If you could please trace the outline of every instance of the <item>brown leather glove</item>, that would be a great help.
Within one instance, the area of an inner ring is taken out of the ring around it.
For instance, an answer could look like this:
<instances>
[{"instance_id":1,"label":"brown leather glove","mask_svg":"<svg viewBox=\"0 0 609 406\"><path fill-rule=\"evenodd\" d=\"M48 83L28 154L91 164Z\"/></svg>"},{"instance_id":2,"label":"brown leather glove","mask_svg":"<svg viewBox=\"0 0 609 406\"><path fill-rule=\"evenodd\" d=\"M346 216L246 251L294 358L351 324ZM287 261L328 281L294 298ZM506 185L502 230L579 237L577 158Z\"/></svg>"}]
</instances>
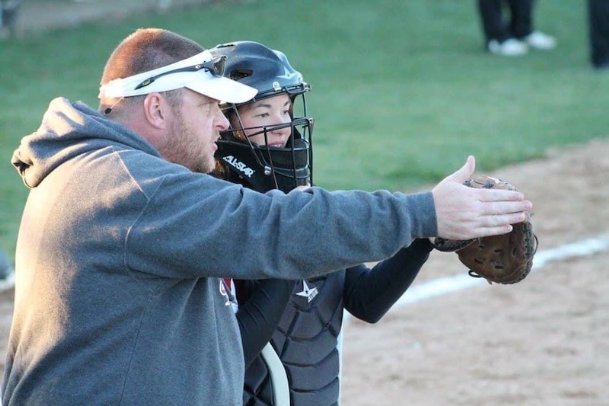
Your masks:
<instances>
[{"instance_id":1,"label":"brown leather glove","mask_svg":"<svg viewBox=\"0 0 609 406\"><path fill-rule=\"evenodd\" d=\"M469 268L469 274L474 277L483 277L490 283L512 284L523 280L531 270L533 258L537 249L538 239L534 233L530 217L528 215L524 222L513 225L513 230L506 234L461 241L444 239L439 237L432 240L432 244L436 249L446 252L456 252L461 262ZM482 176L466 180L465 185L476 188L498 188L512 190L517 190L514 186L507 182L487 176Z\"/></svg>"}]
</instances>

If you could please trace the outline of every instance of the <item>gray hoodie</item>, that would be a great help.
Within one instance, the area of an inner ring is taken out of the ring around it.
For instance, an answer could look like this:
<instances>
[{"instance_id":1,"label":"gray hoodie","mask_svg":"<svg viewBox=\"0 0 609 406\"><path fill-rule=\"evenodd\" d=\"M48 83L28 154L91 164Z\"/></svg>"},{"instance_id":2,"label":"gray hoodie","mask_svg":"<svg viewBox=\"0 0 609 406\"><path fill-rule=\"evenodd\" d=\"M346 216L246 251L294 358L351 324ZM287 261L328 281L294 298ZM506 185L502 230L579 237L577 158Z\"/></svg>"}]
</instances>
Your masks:
<instances>
[{"instance_id":1,"label":"gray hoodie","mask_svg":"<svg viewBox=\"0 0 609 406\"><path fill-rule=\"evenodd\" d=\"M242 279L267 278L304 279L357 264L389 257L416 238L434 236L437 228L432 195L352 191L329 192L319 188L285 194L277 191L261 194L166 161L145 139L81 104L59 98L52 101L37 132L25 137L11 159L30 191L17 241L15 305L3 384L3 404L28 405L120 404L167 405L239 405L242 401L244 366L238 327L220 278L226 276Z\"/></svg>"}]
</instances>

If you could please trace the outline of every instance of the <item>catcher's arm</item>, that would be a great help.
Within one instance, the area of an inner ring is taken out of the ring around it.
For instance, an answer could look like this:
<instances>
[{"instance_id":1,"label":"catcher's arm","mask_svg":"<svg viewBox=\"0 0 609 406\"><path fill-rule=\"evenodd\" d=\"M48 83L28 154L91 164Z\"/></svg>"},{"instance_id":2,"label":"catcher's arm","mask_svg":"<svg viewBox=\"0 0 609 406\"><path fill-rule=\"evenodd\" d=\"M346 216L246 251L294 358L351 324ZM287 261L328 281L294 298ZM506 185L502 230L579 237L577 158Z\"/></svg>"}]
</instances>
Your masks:
<instances>
[{"instance_id":1,"label":"catcher's arm","mask_svg":"<svg viewBox=\"0 0 609 406\"><path fill-rule=\"evenodd\" d=\"M433 248L428 239L415 239L409 247L403 248L390 258L380 262L370 269L364 265L360 265L347 269L345 275L345 284L343 293L344 308L355 317L369 323L377 323L409 287L428 258L430 252Z\"/></svg>"},{"instance_id":2,"label":"catcher's arm","mask_svg":"<svg viewBox=\"0 0 609 406\"><path fill-rule=\"evenodd\" d=\"M270 340L286 307L296 282L291 280L267 279L258 281L235 281L239 303L239 309L236 315L242 339L245 364L247 368L264 347Z\"/></svg>"}]
</instances>

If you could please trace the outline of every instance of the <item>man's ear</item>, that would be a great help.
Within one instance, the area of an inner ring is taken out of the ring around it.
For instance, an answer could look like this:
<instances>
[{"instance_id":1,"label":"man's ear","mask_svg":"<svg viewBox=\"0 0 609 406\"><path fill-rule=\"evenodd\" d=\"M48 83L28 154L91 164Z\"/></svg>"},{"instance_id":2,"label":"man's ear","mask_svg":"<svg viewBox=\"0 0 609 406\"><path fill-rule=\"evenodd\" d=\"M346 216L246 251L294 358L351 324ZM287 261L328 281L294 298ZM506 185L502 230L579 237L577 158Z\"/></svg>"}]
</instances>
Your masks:
<instances>
[{"instance_id":1,"label":"man's ear","mask_svg":"<svg viewBox=\"0 0 609 406\"><path fill-rule=\"evenodd\" d=\"M151 126L160 129L165 128L167 124L167 120L169 116L169 106L165 98L159 93L154 92L146 95L143 105L144 111L144 116Z\"/></svg>"}]
</instances>

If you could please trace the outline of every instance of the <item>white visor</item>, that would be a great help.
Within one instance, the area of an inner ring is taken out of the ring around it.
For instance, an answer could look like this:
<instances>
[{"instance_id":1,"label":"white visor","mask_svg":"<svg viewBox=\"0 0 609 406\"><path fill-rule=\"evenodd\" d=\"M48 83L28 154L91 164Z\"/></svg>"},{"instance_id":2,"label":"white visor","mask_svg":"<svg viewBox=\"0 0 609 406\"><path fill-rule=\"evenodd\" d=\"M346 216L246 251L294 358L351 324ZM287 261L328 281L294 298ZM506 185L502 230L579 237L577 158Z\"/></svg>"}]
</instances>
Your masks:
<instances>
[{"instance_id":1,"label":"white visor","mask_svg":"<svg viewBox=\"0 0 609 406\"><path fill-rule=\"evenodd\" d=\"M166 66L124 78L115 79L100 87L98 98L116 98L143 95L155 92L163 92L182 88L186 88L222 102L235 103L243 103L253 98L258 93L256 89L233 80L221 76L222 72L214 72L215 62L219 60L206 50L196 55Z\"/></svg>"}]
</instances>

